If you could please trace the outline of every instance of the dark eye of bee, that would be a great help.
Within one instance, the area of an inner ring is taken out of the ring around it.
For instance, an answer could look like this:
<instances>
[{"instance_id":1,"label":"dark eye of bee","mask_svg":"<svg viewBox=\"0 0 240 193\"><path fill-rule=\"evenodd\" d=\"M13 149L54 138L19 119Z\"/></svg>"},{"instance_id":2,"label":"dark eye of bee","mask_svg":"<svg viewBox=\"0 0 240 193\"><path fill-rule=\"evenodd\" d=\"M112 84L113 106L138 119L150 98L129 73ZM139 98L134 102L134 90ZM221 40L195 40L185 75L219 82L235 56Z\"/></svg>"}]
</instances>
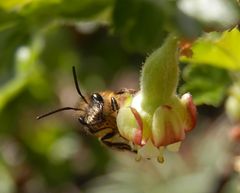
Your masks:
<instances>
[{"instance_id":1,"label":"dark eye of bee","mask_svg":"<svg viewBox=\"0 0 240 193\"><path fill-rule=\"evenodd\" d=\"M83 117L79 117L78 119L79 121L82 125L86 125L86 123Z\"/></svg>"},{"instance_id":2,"label":"dark eye of bee","mask_svg":"<svg viewBox=\"0 0 240 193\"><path fill-rule=\"evenodd\" d=\"M92 95L92 99L97 102L102 103L104 102L102 96L100 94L96 93L95 93L93 94Z\"/></svg>"}]
</instances>

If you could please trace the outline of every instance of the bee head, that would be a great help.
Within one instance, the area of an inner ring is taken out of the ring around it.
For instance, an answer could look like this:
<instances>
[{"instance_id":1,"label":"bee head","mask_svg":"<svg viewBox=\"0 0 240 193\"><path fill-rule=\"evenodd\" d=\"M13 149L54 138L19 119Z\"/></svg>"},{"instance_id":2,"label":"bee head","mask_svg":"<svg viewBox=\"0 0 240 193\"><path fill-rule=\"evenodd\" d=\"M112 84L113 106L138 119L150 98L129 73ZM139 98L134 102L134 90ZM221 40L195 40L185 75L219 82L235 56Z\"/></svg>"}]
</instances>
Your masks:
<instances>
[{"instance_id":1,"label":"bee head","mask_svg":"<svg viewBox=\"0 0 240 193\"><path fill-rule=\"evenodd\" d=\"M85 104L80 104L81 107L85 106L84 107L84 111L82 111L79 113L79 117L78 119L81 124L89 126L92 125L99 123L103 121L103 114L104 100L102 96L98 93L93 93L89 98L88 103L84 105ZM82 103L85 103L83 100Z\"/></svg>"},{"instance_id":2,"label":"bee head","mask_svg":"<svg viewBox=\"0 0 240 193\"><path fill-rule=\"evenodd\" d=\"M79 105L78 103L78 108L70 107L59 108L59 109L50 112L37 117L37 119L40 119L55 113L62 111L69 110L73 110L77 112L77 117L79 121L81 124L86 126L89 128L97 128L102 127L99 125L103 125L103 123L108 121L104 120L107 118L104 115L104 101L106 96L102 93L94 93L90 95L85 97L81 92L78 83L75 68L73 67L72 69L75 86L76 89L81 99ZM117 111L118 107L116 100L112 97L111 99L111 103L112 111ZM94 125L98 125L98 127L94 127ZM115 123L116 122L112 123L115 124Z\"/></svg>"}]
</instances>

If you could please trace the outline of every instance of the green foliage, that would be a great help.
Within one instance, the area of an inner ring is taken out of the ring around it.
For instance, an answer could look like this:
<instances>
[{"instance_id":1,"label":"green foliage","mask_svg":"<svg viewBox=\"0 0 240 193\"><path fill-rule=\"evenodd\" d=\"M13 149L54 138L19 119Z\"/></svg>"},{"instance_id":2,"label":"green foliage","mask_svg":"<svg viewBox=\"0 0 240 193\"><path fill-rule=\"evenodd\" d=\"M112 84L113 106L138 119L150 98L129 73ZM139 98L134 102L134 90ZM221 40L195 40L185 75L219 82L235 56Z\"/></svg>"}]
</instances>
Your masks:
<instances>
[{"instance_id":1,"label":"green foliage","mask_svg":"<svg viewBox=\"0 0 240 193\"><path fill-rule=\"evenodd\" d=\"M10 173L6 167L2 162L2 160L0 160L0 180L1 178L0 185L0 191L6 193L11 193L15 191L15 185L13 180L10 174Z\"/></svg>"},{"instance_id":2,"label":"green foliage","mask_svg":"<svg viewBox=\"0 0 240 193\"><path fill-rule=\"evenodd\" d=\"M114 29L122 38L123 44L127 46L129 49L134 50L145 51L150 50L157 47L162 41L166 33L164 30L164 26L166 22L167 17L166 12L168 12L171 7L166 7L171 5L168 5L168 3L162 3L165 7L161 6L161 2L140 0L117 0L113 14L113 19Z\"/></svg>"},{"instance_id":3,"label":"green foliage","mask_svg":"<svg viewBox=\"0 0 240 193\"><path fill-rule=\"evenodd\" d=\"M209 33L204 36L195 42L192 47L193 54L192 57L187 58L186 56L182 57L181 61L189 63L194 64L185 68L183 75L186 82L180 90L183 93L187 91L191 92L194 97L194 101L198 104L206 104L215 106L219 106L223 100L226 96L232 75L235 71L237 74L240 69L240 57L239 53L240 45L239 46L240 38L240 34L239 29L235 28L229 31L225 31L224 33L215 32Z\"/></svg>"},{"instance_id":4,"label":"green foliage","mask_svg":"<svg viewBox=\"0 0 240 193\"><path fill-rule=\"evenodd\" d=\"M74 0L69 1L65 0L43 0L39 1L27 0L23 0L21 1L1 1L0 7L4 11L9 12L9 16L13 13L19 17L19 15L22 22L25 18L28 22L32 22L30 24L34 26L41 24L45 24L49 22L53 21L57 19L87 19L93 18L107 8L113 4L113 0L100 0L96 1L88 0L84 0L80 1Z\"/></svg>"},{"instance_id":5,"label":"green foliage","mask_svg":"<svg viewBox=\"0 0 240 193\"><path fill-rule=\"evenodd\" d=\"M1 92L0 99L0 111L2 110L7 103L7 102L13 98L18 95L18 94L28 83L29 82L34 81L33 76L37 71L38 70L38 66L36 65L36 61L37 61L42 48L42 40L38 38L40 37L34 37L36 38L32 41L32 45L30 46L21 47L17 50L15 60L15 74L14 78L1 88L0 89L0 94Z\"/></svg>"},{"instance_id":6,"label":"green foliage","mask_svg":"<svg viewBox=\"0 0 240 193\"><path fill-rule=\"evenodd\" d=\"M186 67L185 68L183 72L183 78L185 82L181 88L180 89L180 93L184 93L189 92L193 95L194 102L198 105L205 104L216 106L219 106L222 102L227 93L228 86L230 85L230 79L229 75L226 70L215 68L211 66L204 65L200 66L196 65L190 65Z\"/></svg>"},{"instance_id":7,"label":"green foliage","mask_svg":"<svg viewBox=\"0 0 240 193\"><path fill-rule=\"evenodd\" d=\"M240 70L240 57L239 53L240 47L239 41L240 43L240 34L239 29L235 28L231 30L223 33L224 34L218 33L210 33L208 34L204 37L195 42L192 48L193 52L193 57L189 58L182 58L182 61L198 64L208 64L217 67L223 68L229 70L236 70L234 71Z\"/></svg>"}]
</instances>

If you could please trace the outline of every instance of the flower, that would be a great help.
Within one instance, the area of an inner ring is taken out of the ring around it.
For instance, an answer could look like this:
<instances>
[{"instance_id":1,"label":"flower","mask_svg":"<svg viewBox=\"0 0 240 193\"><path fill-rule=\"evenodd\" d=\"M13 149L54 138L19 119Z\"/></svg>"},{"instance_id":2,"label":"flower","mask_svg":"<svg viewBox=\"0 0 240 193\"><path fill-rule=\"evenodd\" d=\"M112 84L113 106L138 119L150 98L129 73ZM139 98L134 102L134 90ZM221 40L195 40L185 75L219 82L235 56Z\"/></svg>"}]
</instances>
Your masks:
<instances>
[{"instance_id":1,"label":"flower","mask_svg":"<svg viewBox=\"0 0 240 193\"><path fill-rule=\"evenodd\" d=\"M178 68L178 39L171 34L167 39L162 47L157 50L147 58L142 71L140 84L141 88L139 92L135 96L131 98L131 103L120 108L117 118L117 123L120 134L135 146L138 152L138 157L152 158L157 157L158 161L162 163L164 160L163 155L163 149L166 147L171 150L178 150L181 141L185 139L185 133L192 130L196 124L196 108L194 104L190 93L186 93L179 98L176 94L176 89L178 82L179 69Z\"/></svg>"}]
</instances>

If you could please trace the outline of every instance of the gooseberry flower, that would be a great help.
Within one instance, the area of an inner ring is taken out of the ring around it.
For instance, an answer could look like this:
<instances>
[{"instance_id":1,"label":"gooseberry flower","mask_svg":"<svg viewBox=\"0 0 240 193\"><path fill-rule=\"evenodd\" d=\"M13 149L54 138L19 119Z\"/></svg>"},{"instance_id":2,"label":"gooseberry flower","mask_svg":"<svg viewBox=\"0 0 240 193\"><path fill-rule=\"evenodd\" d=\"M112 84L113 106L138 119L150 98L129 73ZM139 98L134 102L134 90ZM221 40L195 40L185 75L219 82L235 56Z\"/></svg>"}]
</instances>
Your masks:
<instances>
[{"instance_id":1,"label":"gooseberry flower","mask_svg":"<svg viewBox=\"0 0 240 193\"><path fill-rule=\"evenodd\" d=\"M157 157L159 162L165 161L162 154L165 147L166 149L178 151L180 143L185 137L185 132L191 131L195 127L196 121L196 108L193 102L192 97L188 92L180 97L176 94L176 90L178 83L179 74L178 59L178 40L174 35L170 35L165 41L162 47L158 49L147 58L142 70L140 81L140 91L134 96L123 107L121 107L117 116L117 123L120 134L135 146L138 152L138 158L142 157L149 158Z\"/></svg>"}]
</instances>

